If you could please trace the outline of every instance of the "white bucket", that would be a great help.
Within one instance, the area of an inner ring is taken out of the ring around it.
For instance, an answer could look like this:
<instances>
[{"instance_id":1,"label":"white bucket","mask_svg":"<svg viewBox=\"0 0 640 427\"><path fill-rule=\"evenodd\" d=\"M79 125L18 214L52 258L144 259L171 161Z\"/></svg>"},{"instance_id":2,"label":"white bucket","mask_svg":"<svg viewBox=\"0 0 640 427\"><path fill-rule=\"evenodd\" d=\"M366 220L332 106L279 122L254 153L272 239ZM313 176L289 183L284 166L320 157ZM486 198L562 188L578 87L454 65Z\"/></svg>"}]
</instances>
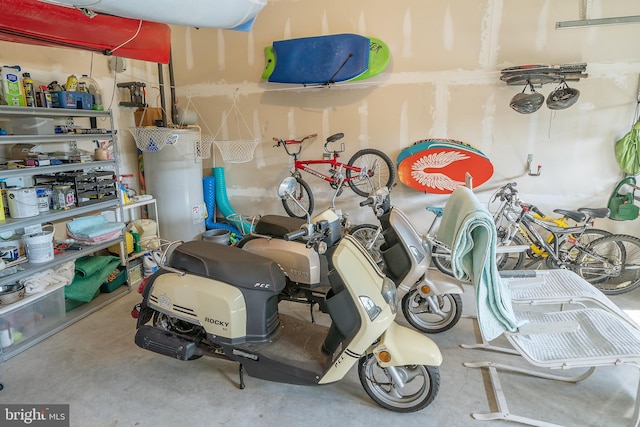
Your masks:
<instances>
[{"instance_id":1,"label":"white bucket","mask_svg":"<svg viewBox=\"0 0 640 427\"><path fill-rule=\"evenodd\" d=\"M23 241L25 242L28 261L35 263L41 263L50 261L54 259L53 237L55 229L50 223L44 227L42 232L32 234L23 236ZM45 228L50 228L50 231L45 230Z\"/></svg>"},{"instance_id":2,"label":"white bucket","mask_svg":"<svg viewBox=\"0 0 640 427\"><path fill-rule=\"evenodd\" d=\"M35 188L21 188L17 189L6 189L10 217L15 218L24 218L36 216L40 213L38 206L38 202L36 190Z\"/></svg>"}]
</instances>

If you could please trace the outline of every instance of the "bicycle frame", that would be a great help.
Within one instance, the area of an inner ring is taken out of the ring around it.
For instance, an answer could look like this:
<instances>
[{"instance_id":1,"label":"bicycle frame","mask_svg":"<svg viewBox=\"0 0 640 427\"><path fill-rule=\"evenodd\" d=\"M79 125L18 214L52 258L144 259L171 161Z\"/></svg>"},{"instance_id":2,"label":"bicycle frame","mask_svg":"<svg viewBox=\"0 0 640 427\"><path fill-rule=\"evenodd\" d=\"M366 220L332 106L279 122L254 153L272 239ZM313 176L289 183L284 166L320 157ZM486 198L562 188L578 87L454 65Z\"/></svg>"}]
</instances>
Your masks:
<instances>
[{"instance_id":1,"label":"bicycle frame","mask_svg":"<svg viewBox=\"0 0 640 427\"><path fill-rule=\"evenodd\" d=\"M341 181L347 183L354 179L361 179L364 169L357 167L348 165L338 161L339 155L335 154L331 159L313 160L299 160L295 157L292 175L299 171L304 171L317 177L331 184ZM332 175L327 175L308 166L319 164L326 164L331 166L331 170L336 172ZM350 177L344 176L343 171L349 170L357 174Z\"/></svg>"},{"instance_id":2,"label":"bicycle frame","mask_svg":"<svg viewBox=\"0 0 640 427\"><path fill-rule=\"evenodd\" d=\"M537 212L532 212L521 206L518 201L516 190L511 189L511 196L507 197L494 215L494 222L498 225L501 218L505 218L509 224L517 225L521 235L530 246L530 250L536 257L547 258L551 255L554 260L559 261L559 252L560 238L565 238L570 244L575 244L586 230L588 228L587 221L582 225L571 227L568 222L566 217L550 217ZM549 233L547 236L543 237L541 233L534 228L533 224L537 224L539 228L543 229ZM509 243L515 235L514 231L510 230L506 237L507 241L502 243ZM516 219L516 208L521 207L521 218Z\"/></svg>"},{"instance_id":3,"label":"bicycle frame","mask_svg":"<svg viewBox=\"0 0 640 427\"><path fill-rule=\"evenodd\" d=\"M506 237L506 241L510 241L515 235L519 231L521 235L531 247L532 252L544 258L550 257L559 265L565 265L567 260L561 259L560 246L564 238L571 239L570 241L579 252L584 252L584 248L580 245L579 240L575 236L579 236L586 230L587 226L567 227L552 225L534 217L529 213L527 208L523 207L517 219L511 223L511 230ZM550 234L549 238L545 239L535 226L542 228ZM510 221L509 217L505 214L505 218Z\"/></svg>"}]
</instances>

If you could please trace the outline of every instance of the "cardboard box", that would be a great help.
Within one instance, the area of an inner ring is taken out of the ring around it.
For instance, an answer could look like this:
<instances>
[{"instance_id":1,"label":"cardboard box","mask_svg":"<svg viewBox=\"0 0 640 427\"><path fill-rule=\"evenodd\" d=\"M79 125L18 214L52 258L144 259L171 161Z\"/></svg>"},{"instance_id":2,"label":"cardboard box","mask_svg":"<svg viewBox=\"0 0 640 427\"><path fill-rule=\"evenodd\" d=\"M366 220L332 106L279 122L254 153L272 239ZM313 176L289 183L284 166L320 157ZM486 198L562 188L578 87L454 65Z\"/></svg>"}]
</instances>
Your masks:
<instances>
[{"instance_id":1,"label":"cardboard box","mask_svg":"<svg viewBox=\"0 0 640 427\"><path fill-rule=\"evenodd\" d=\"M14 144L11 148L11 160L23 160L27 159L35 146L36 145L30 144Z\"/></svg>"},{"instance_id":2,"label":"cardboard box","mask_svg":"<svg viewBox=\"0 0 640 427\"><path fill-rule=\"evenodd\" d=\"M147 107L145 108L138 108L134 113L135 127L153 126L157 126L157 121L162 121L162 109L155 107Z\"/></svg>"}]
</instances>

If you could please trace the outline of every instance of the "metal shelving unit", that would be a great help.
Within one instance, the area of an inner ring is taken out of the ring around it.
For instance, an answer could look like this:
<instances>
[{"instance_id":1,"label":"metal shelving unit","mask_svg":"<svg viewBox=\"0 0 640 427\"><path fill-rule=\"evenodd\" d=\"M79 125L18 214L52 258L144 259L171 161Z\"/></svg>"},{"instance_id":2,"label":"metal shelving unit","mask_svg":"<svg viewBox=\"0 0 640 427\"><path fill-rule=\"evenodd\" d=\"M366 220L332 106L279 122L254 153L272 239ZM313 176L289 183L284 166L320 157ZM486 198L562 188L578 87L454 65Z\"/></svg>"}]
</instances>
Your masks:
<instances>
[{"instance_id":1,"label":"metal shelving unit","mask_svg":"<svg viewBox=\"0 0 640 427\"><path fill-rule=\"evenodd\" d=\"M21 322L33 313L41 314L42 319L32 325L23 325L32 329L10 345L0 349L0 361L10 358L102 307L130 292L130 285L127 281L127 286L122 286L110 293L99 295L90 302L66 311L64 300L64 290L62 286L52 286L41 292L27 297L20 301L4 306L0 306L0 320L15 321ZM87 118L95 125L95 119L104 119L108 121L111 132L93 134L89 133L54 135L14 135L0 136L0 145L27 144L41 145L59 143L68 143L72 146L97 140L111 140L117 157L117 151L114 137L112 116L110 111L103 111L0 106L0 118L23 118L31 116L45 118ZM114 211L117 218L122 218L123 210L121 200L117 198L65 210L50 210L28 218L7 218L0 222L0 234L14 231L21 228L39 224L55 222L101 211ZM82 250L68 251L54 256L53 260L41 263L25 262L16 266L17 272L0 277L0 284L13 283L69 261L88 255L97 253L115 244L121 244L121 253L125 252L122 237L95 245L85 245ZM24 168L0 170L0 178L31 177L36 175L85 170L113 170L118 177L117 160L106 160ZM121 263L126 267L127 261L126 257L121 255Z\"/></svg>"}]
</instances>

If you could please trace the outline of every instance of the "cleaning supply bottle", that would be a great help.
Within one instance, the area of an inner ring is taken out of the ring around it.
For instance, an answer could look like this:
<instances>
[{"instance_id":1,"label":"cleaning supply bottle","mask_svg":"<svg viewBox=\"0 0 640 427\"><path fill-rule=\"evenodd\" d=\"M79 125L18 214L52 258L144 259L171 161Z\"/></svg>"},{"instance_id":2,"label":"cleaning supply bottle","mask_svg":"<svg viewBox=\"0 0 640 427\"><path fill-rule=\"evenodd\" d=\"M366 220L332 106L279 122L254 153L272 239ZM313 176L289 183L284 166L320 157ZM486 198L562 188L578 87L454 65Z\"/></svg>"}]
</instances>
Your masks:
<instances>
[{"instance_id":1,"label":"cleaning supply bottle","mask_svg":"<svg viewBox=\"0 0 640 427\"><path fill-rule=\"evenodd\" d=\"M25 100L26 107L36 107L35 98L35 92L34 81L30 78L30 73L26 72L23 75L23 84Z\"/></svg>"},{"instance_id":2,"label":"cleaning supply bottle","mask_svg":"<svg viewBox=\"0 0 640 427\"><path fill-rule=\"evenodd\" d=\"M20 66L16 65L17 66L2 66L0 70L0 90L9 106L25 106L25 102L22 83L22 78L19 73L21 70Z\"/></svg>"},{"instance_id":3,"label":"cleaning supply bottle","mask_svg":"<svg viewBox=\"0 0 640 427\"><path fill-rule=\"evenodd\" d=\"M37 102L37 106L40 107L48 108L52 108L52 99L51 94L47 86L43 85L42 85L39 92L38 93Z\"/></svg>"},{"instance_id":4,"label":"cleaning supply bottle","mask_svg":"<svg viewBox=\"0 0 640 427\"><path fill-rule=\"evenodd\" d=\"M77 90L78 82L78 80L76 76L72 74L67 79L65 87L65 90L68 91L72 92Z\"/></svg>"},{"instance_id":5,"label":"cleaning supply bottle","mask_svg":"<svg viewBox=\"0 0 640 427\"><path fill-rule=\"evenodd\" d=\"M143 266L144 272L143 274L145 278L146 278L150 276L157 271L159 267L158 266L156 262L154 260L151 254L147 253L145 253L143 257Z\"/></svg>"},{"instance_id":6,"label":"cleaning supply bottle","mask_svg":"<svg viewBox=\"0 0 640 427\"><path fill-rule=\"evenodd\" d=\"M104 109L102 102L102 93L100 87L96 81L92 78L85 74L83 74L79 80L78 78L79 85L82 84L90 94L92 94L94 98L93 106L93 110L103 111Z\"/></svg>"}]
</instances>

